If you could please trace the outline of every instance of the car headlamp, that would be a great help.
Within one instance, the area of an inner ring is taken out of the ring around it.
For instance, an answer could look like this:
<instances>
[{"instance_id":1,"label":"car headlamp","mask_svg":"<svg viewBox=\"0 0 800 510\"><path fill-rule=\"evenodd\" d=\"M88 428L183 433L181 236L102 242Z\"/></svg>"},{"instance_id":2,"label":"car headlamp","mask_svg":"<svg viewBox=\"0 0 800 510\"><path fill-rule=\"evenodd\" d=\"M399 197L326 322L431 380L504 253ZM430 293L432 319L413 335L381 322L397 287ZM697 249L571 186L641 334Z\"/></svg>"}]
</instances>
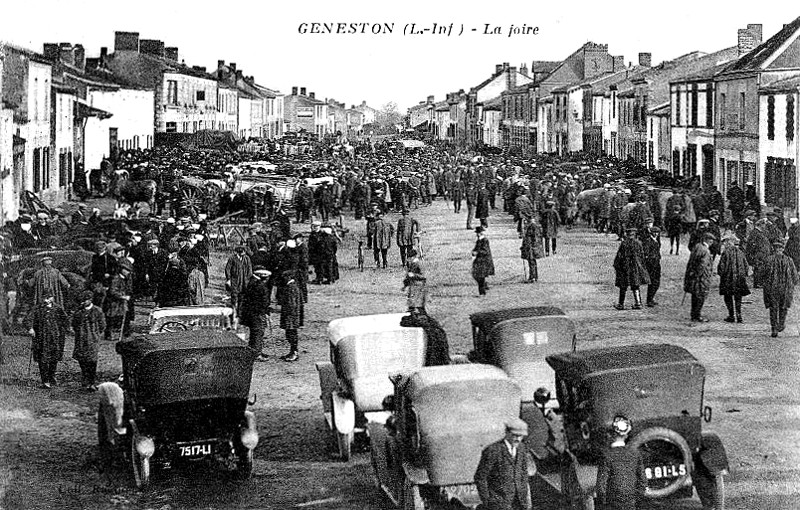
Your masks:
<instances>
[{"instance_id":1,"label":"car headlamp","mask_svg":"<svg viewBox=\"0 0 800 510\"><path fill-rule=\"evenodd\" d=\"M145 458L151 457L154 453L155 449L155 445L153 439L145 436L141 436L136 439L135 446L136 450L138 454Z\"/></svg>"},{"instance_id":2,"label":"car headlamp","mask_svg":"<svg viewBox=\"0 0 800 510\"><path fill-rule=\"evenodd\" d=\"M242 445L249 450L254 449L258 444L259 438L258 434L255 430L249 429L245 429L242 433L241 437Z\"/></svg>"}]
</instances>

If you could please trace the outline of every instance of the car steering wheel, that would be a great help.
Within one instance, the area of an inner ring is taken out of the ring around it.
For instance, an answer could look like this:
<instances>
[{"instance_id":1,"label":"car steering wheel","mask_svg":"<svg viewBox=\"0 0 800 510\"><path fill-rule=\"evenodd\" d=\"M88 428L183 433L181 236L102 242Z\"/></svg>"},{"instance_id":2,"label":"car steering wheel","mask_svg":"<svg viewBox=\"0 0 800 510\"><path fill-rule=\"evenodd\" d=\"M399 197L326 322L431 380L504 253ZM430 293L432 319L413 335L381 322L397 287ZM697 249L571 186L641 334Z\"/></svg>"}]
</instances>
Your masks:
<instances>
[{"instance_id":1,"label":"car steering wheel","mask_svg":"<svg viewBox=\"0 0 800 510\"><path fill-rule=\"evenodd\" d=\"M169 321L164 323L158 328L158 332L173 332L188 331L188 326L184 322L178 321Z\"/></svg>"}]
</instances>

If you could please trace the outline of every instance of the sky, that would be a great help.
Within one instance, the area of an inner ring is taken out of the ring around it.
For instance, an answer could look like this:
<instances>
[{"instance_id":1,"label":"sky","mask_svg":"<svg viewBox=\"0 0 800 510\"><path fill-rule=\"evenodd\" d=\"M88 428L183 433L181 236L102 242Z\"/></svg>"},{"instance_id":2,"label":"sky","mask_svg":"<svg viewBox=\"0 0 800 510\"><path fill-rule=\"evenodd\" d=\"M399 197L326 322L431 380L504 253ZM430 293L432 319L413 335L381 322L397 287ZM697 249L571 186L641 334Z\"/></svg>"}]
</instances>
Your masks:
<instances>
[{"instance_id":1,"label":"sky","mask_svg":"<svg viewBox=\"0 0 800 510\"><path fill-rule=\"evenodd\" d=\"M433 95L436 101L443 100L447 92L466 90L492 75L496 64L507 62L517 67L532 60L562 60L588 41L607 44L612 55L623 55L626 62L637 63L639 52L651 52L654 64L694 51L713 52L737 44L737 29L751 23L763 24L764 41L800 14L786 7L792 3L762 0L758 2L671 0L669 2L647 2L642 0L491 0L486 2L404 0L395 2L349 0L134 0L120 3L106 0L28 0L7 2L0 13L0 40L41 52L44 42L83 43L88 57L97 56L102 45L113 51L114 31L139 32L141 38L162 40L168 46L178 46L180 58L187 64L215 68L218 60L234 63L258 83L288 94L293 86L305 88L325 100L327 97L353 106L363 102L378 109L387 102L396 102L401 112ZM356 25L356 33L311 33L310 23L344 24L344 31L351 30L351 24L390 25L393 31L373 34L371 29ZM437 28L452 26L449 34L432 33L435 23ZM513 26L528 32L509 34ZM301 34L303 22L310 28Z\"/></svg>"}]
</instances>

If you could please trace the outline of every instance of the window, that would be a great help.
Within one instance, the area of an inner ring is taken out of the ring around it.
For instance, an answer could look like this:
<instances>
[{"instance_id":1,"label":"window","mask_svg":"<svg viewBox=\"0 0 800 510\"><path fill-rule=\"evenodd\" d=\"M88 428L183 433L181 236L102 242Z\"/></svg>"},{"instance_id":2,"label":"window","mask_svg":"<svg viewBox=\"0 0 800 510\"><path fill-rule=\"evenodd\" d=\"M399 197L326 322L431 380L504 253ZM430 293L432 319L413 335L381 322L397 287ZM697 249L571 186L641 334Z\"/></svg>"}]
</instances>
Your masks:
<instances>
[{"instance_id":1,"label":"window","mask_svg":"<svg viewBox=\"0 0 800 510\"><path fill-rule=\"evenodd\" d=\"M719 121L719 125L721 130L725 130L726 126L725 117L727 113L726 108L727 99L725 93L720 93L720 106L719 110L720 114Z\"/></svg>"},{"instance_id":2,"label":"window","mask_svg":"<svg viewBox=\"0 0 800 510\"><path fill-rule=\"evenodd\" d=\"M680 175L680 171L681 167L680 162L680 152L678 148L673 149L672 156L672 162L673 176L677 176Z\"/></svg>"},{"instance_id":3,"label":"window","mask_svg":"<svg viewBox=\"0 0 800 510\"><path fill-rule=\"evenodd\" d=\"M33 191L37 192L41 190L41 149L37 148L33 152Z\"/></svg>"},{"instance_id":4,"label":"window","mask_svg":"<svg viewBox=\"0 0 800 510\"><path fill-rule=\"evenodd\" d=\"M691 103L691 126L698 126L698 88L697 84L692 84Z\"/></svg>"},{"instance_id":5,"label":"window","mask_svg":"<svg viewBox=\"0 0 800 510\"><path fill-rule=\"evenodd\" d=\"M65 187L67 184L67 172L66 163L67 153L60 153L58 159L59 183L59 187Z\"/></svg>"},{"instance_id":6,"label":"window","mask_svg":"<svg viewBox=\"0 0 800 510\"><path fill-rule=\"evenodd\" d=\"M746 98L744 92L740 92L739 99L739 130L745 130L745 114Z\"/></svg>"},{"instance_id":7,"label":"window","mask_svg":"<svg viewBox=\"0 0 800 510\"><path fill-rule=\"evenodd\" d=\"M676 127L681 125L681 92L680 87L678 87L678 91L676 95L676 100L675 123Z\"/></svg>"},{"instance_id":8,"label":"window","mask_svg":"<svg viewBox=\"0 0 800 510\"><path fill-rule=\"evenodd\" d=\"M192 132L197 132L198 128L198 123L197 121L193 121L192 126Z\"/></svg>"},{"instance_id":9,"label":"window","mask_svg":"<svg viewBox=\"0 0 800 510\"><path fill-rule=\"evenodd\" d=\"M769 156L767 160L765 168L765 178L764 201L768 204L785 208L796 209L797 205L796 174L796 169L793 159L776 158Z\"/></svg>"},{"instance_id":10,"label":"window","mask_svg":"<svg viewBox=\"0 0 800 510\"><path fill-rule=\"evenodd\" d=\"M205 91L203 90L199 90L197 91L196 92L196 100L199 101L205 101Z\"/></svg>"},{"instance_id":11,"label":"window","mask_svg":"<svg viewBox=\"0 0 800 510\"><path fill-rule=\"evenodd\" d=\"M177 80L167 80L167 104L172 105L178 105L178 97Z\"/></svg>"},{"instance_id":12,"label":"window","mask_svg":"<svg viewBox=\"0 0 800 510\"><path fill-rule=\"evenodd\" d=\"M42 168L43 172L42 185L42 189L48 189L50 186L50 172L51 168L50 161L50 148L45 146L42 150Z\"/></svg>"},{"instance_id":13,"label":"window","mask_svg":"<svg viewBox=\"0 0 800 510\"><path fill-rule=\"evenodd\" d=\"M652 140L648 142L648 168L653 168L654 166L654 143ZM651 121L651 126L652 124L652 119Z\"/></svg>"},{"instance_id":14,"label":"window","mask_svg":"<svg viewBox=\"0 0 800 510\"><path fill-rule=\"evenodd\" d=\"M689 176L693 176L697 175L697 144L687 144L686 162L686 166L688 167Z\"/></svg>"},{"instance_id":15,"label":"window","mask_svg":"<svg viewBox=\"0 0 800 510\"><path fill-rule=\"evenodd\" d=\"M767 100L767 138L770 140L774 140L775 130L775 95L768 95Z\"/></svg>"},{"instance_id":16,"label":"window","mask_svg":"<svg viewBox=\"0 0 800 510\"><path fill-rule=\"evenodd\" d=\"M34 121L39 119L39 93L38 78L34 78L34 90L33 97L34 99L33 116Z\"/></svg>"},{"instance_id":17,"label":"window","mask_svg":"<svg viewBox=\"0 0 800 510\"><path fill-rule=\"evenodd\" d=\"M166 122L165 129L165 131L169 133L173 133L177 132L177 123L175 122Z\"/></svg>"},{"instance_id":18,"label":"window","mask_svg":"<svg viewBox=\"0 0 800 510\"><path fill-rule=\"evenodd\" d=\"M713 101L714 101L712 84L708 83L706 86L706 117L705 121L706 123L706 127L713 128Z\"/></svg>"},{"instance_id":19,"label":"window","mask_svg":"<svg viewBox=\"0 0 800 510\"><path fill-rule=\"evenodd\" d=\"M612 100L611 98L612 106L612 118L616 118L617 107L616 96L616 91L612 91Z\"/></svg>"},{"instance_id":20,"label":"window","mask_svg":"<svg viewBox=\"0 0 800 510\"><path fill-rule=\"evenodd\" d=\"M653 119L651 117L650 122L650 128L649 126L650 134L651 139L654 135L653 123Z\"/></svg>"},{"instance_id":21,"label":"window","mask_svg":"<svg viewBox=\"0 0 800 510\"><path fill-rule=\"evenodd\" d=\"M182 132L186 133L189 132L189 123L188 121L184 121L182 124Z\"/></svg>"},{"instance_id":22,"label":"window","mask_svg":"<svg viewBox=\"0 0 800 510\"><path fill-rule=\"evenodd\" d=\"M787 94L786 101L786 139L791 142L794 138L795 122L794 124L795 110L795 99L793 94Z\"/></svg>"}]
</instances>

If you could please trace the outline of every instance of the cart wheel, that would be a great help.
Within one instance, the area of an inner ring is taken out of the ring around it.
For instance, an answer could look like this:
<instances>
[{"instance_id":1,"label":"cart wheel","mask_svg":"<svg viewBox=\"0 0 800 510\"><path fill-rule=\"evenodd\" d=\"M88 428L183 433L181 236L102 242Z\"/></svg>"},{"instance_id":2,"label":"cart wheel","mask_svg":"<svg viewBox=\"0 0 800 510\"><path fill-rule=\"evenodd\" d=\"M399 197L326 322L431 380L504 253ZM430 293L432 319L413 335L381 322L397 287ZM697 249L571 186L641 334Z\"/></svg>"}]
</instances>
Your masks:
<instances>
[{"instance_id":1,"label":"cart wheel","mask_svg":"<svg viewBox=\"0 0 800 510\"><path fill-rule=\"evenodd\" d=\"M352 445L354 437L354 433L352 432L345 434L340 433L334 427L334 435L335 433L338 448L341 459L346 462L350 460L351 454Z\"/></svg>"},{"instance_id":2,"label":"cart wheel","mask_svg":"<svg viewBox=\"0 0 800 510\"><path fill-rule=\"evenodd\" d=\"M169 321L164 323L158 328L158 332L164 332L168 333L186 331L190 328L183 322L179 321Z\"/></svg>"},{"instance_id":3,"label":"cart wheel","mask_svg":"<svg viewBox=\"0 0 800 510\"><path fill-rule=\"evenodd\" d=\"M180 205L182 210L194 217L200 212L200 205L202 201L201 192L197 188L186 186L181 189Z\"/></svg>"},{"instance_id":4,"label":"cart wheel","mask_svg":"<svg viewBox=\"0 0 800 510\"><path fill-rule=\"evenodd\" d=\"M425 505L419 491L419 486L412 484L408 478L404 476L403 483L403 488L401 505L403 510L425 510Z\"/></svg>"},{"instance_id":5,"label":"cart wheel","mask_svg":"<svg viewBox=\"0 0 800 510\"><path fill-rule=\"evenodd\" d=\"M131 461L135 484L137 488L144 489L149 485L150 479L150 459L142 457L136 450L135 444L136 444L135 438L132 437L130 442L131 448Z\"/></svg>"}]
</instances>

